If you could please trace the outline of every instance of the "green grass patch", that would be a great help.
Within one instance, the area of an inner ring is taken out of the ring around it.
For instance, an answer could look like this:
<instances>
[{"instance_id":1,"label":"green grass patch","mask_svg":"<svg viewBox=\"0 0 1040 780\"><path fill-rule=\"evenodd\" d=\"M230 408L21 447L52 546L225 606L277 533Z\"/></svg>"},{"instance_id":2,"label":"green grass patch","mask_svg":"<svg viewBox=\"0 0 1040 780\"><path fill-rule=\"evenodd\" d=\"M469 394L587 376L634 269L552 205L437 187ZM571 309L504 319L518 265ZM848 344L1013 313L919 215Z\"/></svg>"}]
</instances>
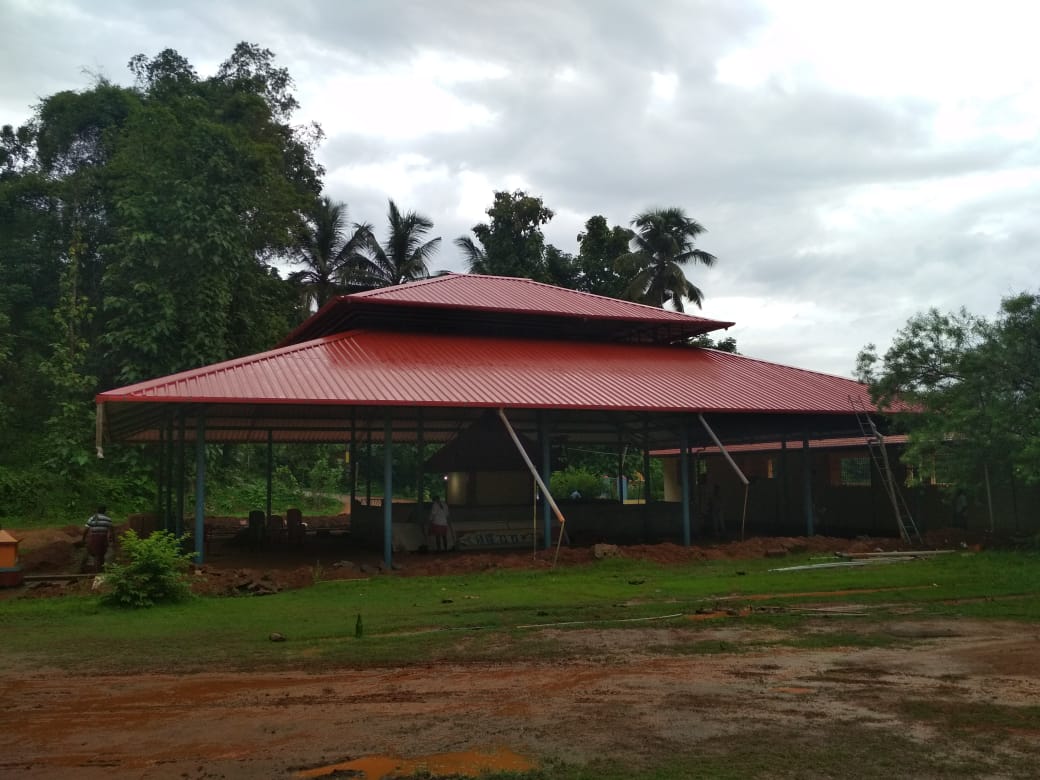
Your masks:
<instances>
[{"instance_id":1,"label":"green grass patch","mask_svg":"<svg viewBox=\"0 0 1040 780\"><path fill-rule=\"evenodd\" d=\"M887 616L887 604L902 610L913 605L915 618L955 615L1040 621L1040 556L1021 552L949 556L888 566L786 573L768 573L771 561L718 562L669 567L619 559L549 572L502 570L448 577L381 576L365 581L332 581L267 597L198 598L187 603L131 612L102 607L94 596L0 601L0 622L5 626L0 661L111 671L286 668L407 664L444 658L466 661L502 657L521 659L582 652L546 639L539 626L551 626L562 631L601 627L634 630L668 627L688 633L690 640L667 652L731 652L726 643L701 642L699 633L718 625L720 621L642 620L709 608L770 607L773 613L721 619L740 626L781 628L797 634L790 642L799 647L885 646L901 640L855 629L860 623ZM829 617L833 630L796 633L811 620L816 628L820 618L783 610L811 604L863 604L872 618ZM363 617L364 637L355 638L357 615ZM270 632L285 634L287 643L270 643Z\"/></svg>"}]
</instances>

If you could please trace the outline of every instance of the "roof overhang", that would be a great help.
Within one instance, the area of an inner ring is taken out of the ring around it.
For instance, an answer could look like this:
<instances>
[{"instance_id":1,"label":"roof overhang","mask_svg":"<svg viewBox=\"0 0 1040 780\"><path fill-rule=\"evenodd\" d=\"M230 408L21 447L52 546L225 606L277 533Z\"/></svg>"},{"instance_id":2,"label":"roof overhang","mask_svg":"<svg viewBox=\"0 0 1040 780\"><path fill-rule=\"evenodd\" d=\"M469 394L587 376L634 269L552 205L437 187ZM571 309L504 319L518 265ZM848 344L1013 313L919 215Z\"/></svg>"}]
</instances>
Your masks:
<instances>
[{"instance_id":1,"label":"roof overhang","mask_svg":"<svg viewBox=\"0 0 1040 780\"><path fill-rule=\"evenodd\" d=\"M690 423L696 413L706 413L723 441L760 441L788 435L833 436L858 432L849 398L873 411L865 386L850 380L710 350L673 346L545 340L434 333L402 333L362 330L339 334L98 394L99 441L145 442L182 436L189 441L203 421L207 442L324 442L381 441L388 421L395 441L414 440L421 432L426 442L446 441L488 409L506 408L519 429L534 435L543 424L557 436L579 441L619 444L637 442L652 448L674 447L679 426L690 425L691 443L697 443L701 428Z\"/></svg>"}]
</instances>

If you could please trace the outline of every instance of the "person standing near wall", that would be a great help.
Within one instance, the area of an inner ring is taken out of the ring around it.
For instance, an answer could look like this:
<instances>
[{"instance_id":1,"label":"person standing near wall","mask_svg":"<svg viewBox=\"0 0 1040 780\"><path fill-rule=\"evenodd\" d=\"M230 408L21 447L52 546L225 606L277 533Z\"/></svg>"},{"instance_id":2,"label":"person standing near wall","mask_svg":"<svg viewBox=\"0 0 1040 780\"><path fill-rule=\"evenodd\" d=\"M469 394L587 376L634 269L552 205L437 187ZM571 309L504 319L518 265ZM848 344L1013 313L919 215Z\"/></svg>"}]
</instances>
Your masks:
<instances>
[{"instance_id":1,"label":"person standing near wall","mask_svg":"<svg viewBox=\"0 0 1040 780\"><path fill-rule=\"evenodd\" d=\"M434 536L437 552L448 551L449 510L448 506L439 496L433 495L429 516L430 522L429 527L430 535Z\"/></svg>"},{"instance_id":2,"label":"person standing near wall","mask_svg":"<svg viewBox=\"0 0 1040 780\"><path fill-rule=\"evenodd\" d=\"M97 573L102 571L110 544L114 546L115 538L113 521L106 515L106 505L99 505L95 514L88 519L83 532L83 538L88 554L88 561L85 561L85 568L91 558L93 560L94 569Z\"/></svg>"}]
</instances>

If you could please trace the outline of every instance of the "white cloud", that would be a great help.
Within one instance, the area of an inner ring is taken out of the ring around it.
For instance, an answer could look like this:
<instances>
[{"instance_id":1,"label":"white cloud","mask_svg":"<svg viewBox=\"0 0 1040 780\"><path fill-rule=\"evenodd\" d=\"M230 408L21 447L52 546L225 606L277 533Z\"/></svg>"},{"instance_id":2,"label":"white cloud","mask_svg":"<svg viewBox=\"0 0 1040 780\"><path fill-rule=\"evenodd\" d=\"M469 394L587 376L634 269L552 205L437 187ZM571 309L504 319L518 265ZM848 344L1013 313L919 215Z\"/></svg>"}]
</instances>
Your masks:
<instances>
[{"instance_id":1,"label":"white cloud","mask_svg":"<svg viewBox=\"0 0 1040 780\"><path fill-rule=\"evenodd\" d=\"M127 84L126 62L133 54L175 47L205 75L243 38L271 48L296 79L302 120L317 120L329 136L318 155L328 169L327 191L350 204L351 219L383 223L387 197L430 216L444 240L436 267L462 267L451 239L485 218L495 190L526 189L558 213L545 230L547 240L572 253L583 221L596 212L621 225L649 206L682 206L709 229L698 245L720 257L714 269L688 269L706 296L704 315L739 322L732 332L744 353L835 373L849 373L857 350L869 340L884 344L911 313L931 305L993 314L1004 295L1036 286L1037 204L1040 198L1040 49L1034 43L1040 5L1010 1L877 0L871 3L795 0L635 3L630 0L500 0L492 5L453 0L427 4L402 0L205 2L182 0L175 7L127 0L0 0L5 14L0 29L0 123L22 121L39 96L90 86L81 66Z\"/></svg>"}]
</instances>

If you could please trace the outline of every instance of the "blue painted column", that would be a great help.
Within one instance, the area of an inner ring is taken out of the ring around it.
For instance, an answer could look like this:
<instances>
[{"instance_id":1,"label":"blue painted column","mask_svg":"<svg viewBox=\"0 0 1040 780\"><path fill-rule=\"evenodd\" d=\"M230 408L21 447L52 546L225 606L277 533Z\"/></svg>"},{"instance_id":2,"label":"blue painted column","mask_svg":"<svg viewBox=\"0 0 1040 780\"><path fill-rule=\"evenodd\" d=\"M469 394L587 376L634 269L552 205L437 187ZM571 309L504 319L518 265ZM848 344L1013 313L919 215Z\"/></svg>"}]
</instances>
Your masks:
<instances>
[{"instance_id":1,"label":"blue painted column","mask_svg":"<svg viewBox=\"0 0 1040 780\"><path fill-rule=\"evenodd\" d=\"M384 489L383 508L384 530L384 561L387 569L392 568L392 497L393 493L392 474L393 469L392 436L392 421L388 412L384 422Z\"/></svg>"},{"instance_id":2,"label":"blue painted column","mask_svg":"<svg viewBox=\"0 0 1040 780\"><path fill-rule=\"evenodd\" d=\"M806 527L806 534L810 537L814 535L813 498L812 488L811 457L808 434L803 434L803 480L804 508Z\"/></svg>"},{"instance_id":3,"label":"blue painted column","mask_svg":"<svg viewBox=\"0 0 1040 780\"><path fill-rule=\"evenodd\" d=\"M551 477L551 446L547 428L543 416L539 414L538 421L542 460L542 479L546 486L549 486ZM552 549L552 523L553 517L549 501L543 495L542 500L542 509L544 533L544 549Z\"/></svg>"},{"instance_id":4,"label":"blue painted column","mask_svg":"<svg viewBox=\"0 0 1040 780\"><path fill-rule=\"evenodd\" d=\"M690 546L691 540L690 495L689 462L689 435L685 420L680 427L680 467L681 489L682 533L684 546Z\"/></svg>"},{"instance_id":5,"label":"blue painted column","mask_svg":"<svg viewBox=\"0 0 1040 780\"><path fill-rule=\"evenodd\" d=\"M421 407L417 409L416 451L417 455L416 494L416 508L415 519L421 528L425 524L424 498L425 452L423 411ZM442 496L447 503L447 495Z\"/></svg>"},{"instance_id":6,"label":"blue painted column","mask_svg":"<svg viewBox=\"0 0 1040 780\"><path fill-rule=\"evenodd\" d=\"M175 533L178 537L184 535L184 521L186 481L186 462L185 443L186 437L185 414L183 408L178 411L178 427L177 480L178 484L177 493L177 503L175 529Z\"/></svg>"},{"instance_id":7,"label":"blue painted column","mask_svg":"<svg viewBox=\"0 0 1040 780\"><path fill-rule=\"evenodd\" d=\"M196 427L196 477L195 500L195 525L194 536L196 557L194 562L201 566L204 562L204 548L205 476L206 468L205 445L205 423L204 412L200 409Z\"/></svg>"}]
</instances>

